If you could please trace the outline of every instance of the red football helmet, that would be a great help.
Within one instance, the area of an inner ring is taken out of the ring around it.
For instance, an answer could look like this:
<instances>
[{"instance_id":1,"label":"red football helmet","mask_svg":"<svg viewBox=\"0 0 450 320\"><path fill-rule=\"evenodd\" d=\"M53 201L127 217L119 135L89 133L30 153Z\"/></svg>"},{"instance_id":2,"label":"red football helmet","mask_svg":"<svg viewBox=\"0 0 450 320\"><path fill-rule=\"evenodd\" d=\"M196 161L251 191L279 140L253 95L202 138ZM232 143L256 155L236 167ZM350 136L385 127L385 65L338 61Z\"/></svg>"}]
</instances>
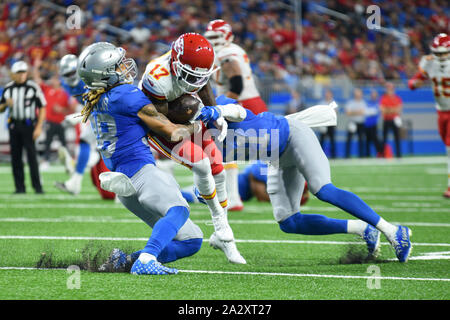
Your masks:
<instances>
[{"instance_id":1,"label":"red football helmet","mask_svg":"<svg viewBox=\"0 0 450 320\"><path fill-rule=\"evenodd\" d=\"M218 69L214 67L215 54L212 46L205 37L196 33L187 33L180 36L177 40L172 43L171 52L171 67L176 77L177 83L182 90L187 93L194 93L201 89L208 81L210 76Z\"/></svg>"},{"instance_id":2,"label":"red football helmet","mask_svg":"<svg viewBox=\"0 0 450 320\"><path fill-rule=\"evenodd\" d=\"M439 60L444 61L450 57L450 36L445 33L441 33L435 37L430 47L431 52L436 56Z\"/></svg>"},{"instance_id":3,"label":"red football helmet","mask_svg":"<svg viewBox=\"0 0 450 320\"><path fill-rule=\"evenodd\" d=\"M232 29L230 24L223 20L219 19L211 21L208 25L205 33L205 37L210 41L216 51L220 50L223 47L227 45L233 41L234 37L232 33Z\"/></svg>"}]
</instances>

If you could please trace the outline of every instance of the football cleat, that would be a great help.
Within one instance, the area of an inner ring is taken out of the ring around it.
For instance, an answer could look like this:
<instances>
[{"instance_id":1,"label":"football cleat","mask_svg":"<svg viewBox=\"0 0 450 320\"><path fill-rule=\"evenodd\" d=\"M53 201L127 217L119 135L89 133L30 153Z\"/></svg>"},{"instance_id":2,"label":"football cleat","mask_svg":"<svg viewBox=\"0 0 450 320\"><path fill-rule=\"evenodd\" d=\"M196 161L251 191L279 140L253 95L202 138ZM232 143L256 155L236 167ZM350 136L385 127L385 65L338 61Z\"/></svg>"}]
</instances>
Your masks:
<instances>
[{"instance_id":1,"label":"football cleat","mask_svg":"<svg viewBox=\"0 0 450 320\"><path fill-rule=\"evenodd\" d=\"M178 270L174 268L169 268L162 265L157 261L155 260L151 260L147 263L142 263L138 258L134 263L131 269L131 274L138 275L162 275L177 274Z\"/></svg>"},{"instance_id":2,"label":"football cleat","mask_svg":"<svg viewBox=\"0 0 450 320\"><path fill-rule=\"evenodd\" d=\"M74 195L78 194L73 191L75 190L70 190L66 185L65 183L61 182L55 182L54 185L56 188L64 192L69 193L73 195Z\"/></svg>"},{"instance_id":3,"label":"football cleat","mask_svg":"<svg viewBox=\"0 0 450 320\"><path fill-rule=\"evenodd\" d=\"M368 251L370 257L376 257L379 255L380 247L380 231L374 227L372 225L368 224L365 230L362 238L366 243Z\"/></svg>"},{"instance_id":4,"label":"football cleat","mask_svg":"<svg viewBox=\"0 0 450 320\"><path fill-rule=\"evenodd\" d=\"M212 217L212 220L216 235L220 240L225 241L233 241L234 239L234 235L232 230L228 223L227 218L227 214L224 213L217 217Z\"/></svg>"},{"instance_id":5,"label":"football cleat","mask_svg":"<svg viewBox=\"0 0 450 320\"><path fill-rule=\"evenodd\" d=\"M246 264L246 261L239 252L237 248L234 240L232 241L223 241L218 238L215 232L210 236L209 243L214 249L219 249L224 252L227 258L230 263L239 264Z\"/></svg>"},{"instance_id":6,"label":"football cleat","mask_svg":"<svg viewBox=\"0 0 450 320\"><path fill-rule=\"evenodd\" d=\"M388 239L395 251L397 257L400 262L407 262L412 250L412 244L410 240L411 234L412 236L412 231L407 227L403 226L399 226L393 238L392 239Z\"/></svg>"},{"instance_id":7,"label":"football cleat","mask_svg":"<svg viewBox=\"0 0 450 320\"><path fill-rule=\"evenodd\" d=\"M131 264L131 262L128 255L121 250L117 248L116 248L111 251L111 252L109 257L107 261L99 267L99 271L114 272L122 272L126 271L127 263Z\"/></svg>"}]
</instances>

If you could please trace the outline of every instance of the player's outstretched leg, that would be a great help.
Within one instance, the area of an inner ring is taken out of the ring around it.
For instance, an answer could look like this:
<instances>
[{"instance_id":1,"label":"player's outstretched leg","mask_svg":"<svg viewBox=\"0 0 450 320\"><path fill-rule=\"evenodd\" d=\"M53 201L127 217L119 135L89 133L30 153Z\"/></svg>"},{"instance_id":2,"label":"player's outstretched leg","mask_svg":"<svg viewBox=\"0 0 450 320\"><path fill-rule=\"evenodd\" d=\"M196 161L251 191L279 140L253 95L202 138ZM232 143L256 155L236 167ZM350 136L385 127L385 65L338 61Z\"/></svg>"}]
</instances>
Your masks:
<instances>
[{"instance_id":1,"label":"player's outstretched leg","mask_svg":"<svg viewBox=\"0 0 450 320\"><path fill-rule=\"evenodd\" d=\"M383 233L394 248L397 257L400 262L406 262L411 252L412 246L410 239L412 233L410 229L404 226L396 226L388 222L381 217L360 198L351 192L337 188L332 184L330 183L323 186L315 195L321 200L334 205L375 227Z\"/></svg>"}]
</instances>

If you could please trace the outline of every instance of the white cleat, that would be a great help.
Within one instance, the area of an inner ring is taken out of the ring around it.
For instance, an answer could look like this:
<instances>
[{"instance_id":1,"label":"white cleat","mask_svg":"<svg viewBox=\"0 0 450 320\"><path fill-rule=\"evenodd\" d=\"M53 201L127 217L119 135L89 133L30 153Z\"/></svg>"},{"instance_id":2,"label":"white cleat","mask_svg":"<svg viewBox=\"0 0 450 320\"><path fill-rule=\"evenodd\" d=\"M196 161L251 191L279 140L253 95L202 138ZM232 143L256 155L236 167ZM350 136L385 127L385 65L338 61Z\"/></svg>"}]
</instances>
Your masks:
<instances>
[{"instance_id":1,"label":"white cleat","mask_svg":"<svg viewBox=\"0 0 450 320\"><path fill-rule=\"evenodd\" d=\"M246 264L246 261L239 252L237 248L234 240L230 241L222 241L217 237L215 231L211 236L209 240L209 244L215 249L219 249L223 251L225 254L227 258L230 263L239 264Z\"/></svg>"},{"instance_id":2,"label":"white cleat","mask_svg":"<svg viewBox=\"0 0 450 320\"><path fill-rule=\"evenodd\" d=\"M212 220L216 235L220 241L233 241L234 239L234 235L232 230L228 223L227 216L226 214L223 214L217 217L212 217Z\"/></svg>"},{"instance_id":3,"label":"white cleat","mask_svg":"<svg viewBox=\"0 0 450 320\"><path fill-rule=\"evenodd\" d=\"M73 195L78 195L81 191L81 189L82 175L79 174L75 172L71 177L70 179L63 183L59 182L55 182L55 187L61 191L69 193Z\"/></svg>"}]
</instances>

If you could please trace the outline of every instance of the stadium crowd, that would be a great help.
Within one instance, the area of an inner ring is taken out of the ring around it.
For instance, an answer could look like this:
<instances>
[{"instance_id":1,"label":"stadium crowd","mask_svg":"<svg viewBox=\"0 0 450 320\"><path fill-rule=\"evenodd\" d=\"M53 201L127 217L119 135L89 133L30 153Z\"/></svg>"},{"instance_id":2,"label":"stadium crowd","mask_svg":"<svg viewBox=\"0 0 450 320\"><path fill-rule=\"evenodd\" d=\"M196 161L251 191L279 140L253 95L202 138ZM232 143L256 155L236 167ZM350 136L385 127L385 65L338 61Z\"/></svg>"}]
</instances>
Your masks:
<instances>
[{"instance_id":1,"label":"stadium crowd","mask_svg":"<svg viewBox=\"0 0 450 320\"><path fill-rule=\"evenodd\" d=\"M282 79L284 83L295 87L301 76L312 76L316 81L327 83L329 77L343 75L350 79L378 81L382 83L387 79L404 80L413 75L419 58L427 52L430 40L439 32L448 32L450 27L449 6L445 0L393 1L304 0L298 11L302 16L301 55L296 54L296 38L294 1L230 0L157 0L153 1L133 0L122 0L111 5L109 1L99 0L63 0L48 2L20 0L7 0L0 3L0 77L2 86L9 80L8 69L14 61L23 59L32 64L36 58L43 57L42 71L44 75L55 72L58 60L67 53L79 54L86 45L96 41L111 41L126 48L130 56L134 58L142 71L149 59L163 52L177 36L185 32L204 32L207 22L218 17L228 21L232 25L235 39L249 54L254 72L259 79ZM409 35L409 43L403 43L392 36L366 28L366 7L373 3L381 8L381 26L394 29ZM72 3L83 9L83 19L79 29L68 29L66 25L67 15L66 10ZM349 19L343 20L321 12L319 5L347 15Z\"/></svg>"}]
</instances>

